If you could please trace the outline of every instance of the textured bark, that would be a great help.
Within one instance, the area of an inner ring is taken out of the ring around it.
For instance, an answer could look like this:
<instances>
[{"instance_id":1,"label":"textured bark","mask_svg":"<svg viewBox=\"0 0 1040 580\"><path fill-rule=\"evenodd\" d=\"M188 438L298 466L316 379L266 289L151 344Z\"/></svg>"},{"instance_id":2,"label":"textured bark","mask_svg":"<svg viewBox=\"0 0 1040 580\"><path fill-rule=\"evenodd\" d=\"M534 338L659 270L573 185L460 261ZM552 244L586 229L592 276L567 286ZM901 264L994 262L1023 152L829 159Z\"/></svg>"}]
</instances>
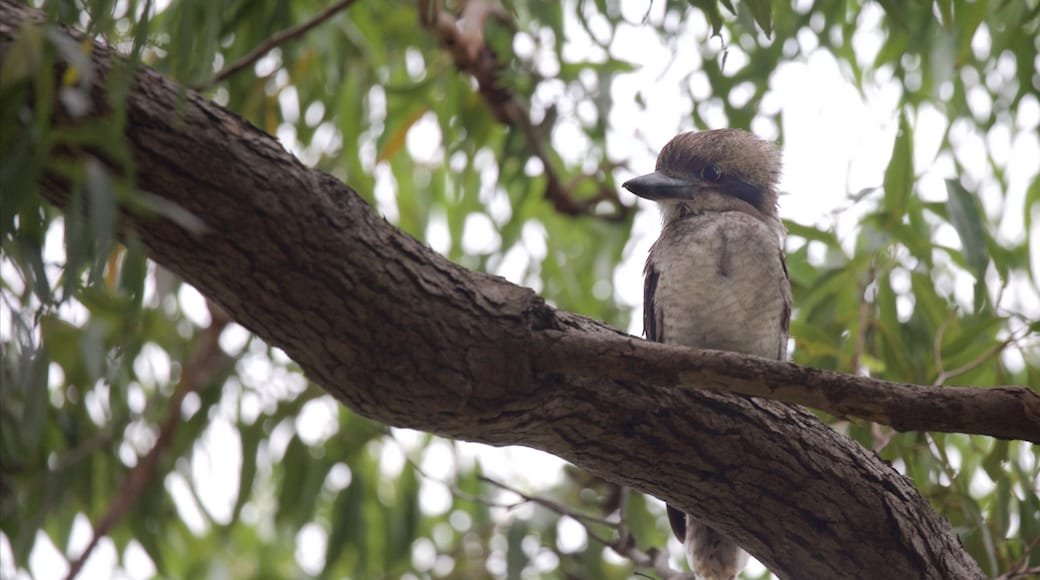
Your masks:
<instances>
[{"instance_id":1,"label":"textured bark","mask_svg":"<svg viewBox=\"0 0 1040 580\"><path fill-rule=\"evenodd\" d=\"M809 406L837 416L855 417L888 425L902 431L933 431L978 434L1040 443L1040 393L1025 386L975 387L940 387L898 383L816 369L733 353L700 351L649 342L626 336L609 340L588 334L544 331L536 335L533 357L535 367L591 377L645 381L656 385L719 390Z\"/></svg>"},{"instance_id":2,"label":"textured bark","mask_svg":"<svg viewBox=\"0 0 1040 580\"><path fill-rule=\"evenodd\" d=\"M553 343L563 336L599 343L619 356L636 341L596 322L549 307L530 290L456 266L383 221L354 191L329 175L305 168L267 135L195 93L184 91L153 71L141 70L126 98L126 136L131 143L139 188L178 204L205 222L205 234L193 235L167 219L124 214L124 226L143 241L153 259L182 276L228 312L232 318L293 358L312 380L354 410L382 422L495 445L520 444L547 451L612 481L650 493L726 532L783 578L976 578L982 574L944 520L932 510L909 481L871 453L795 407L763 399L659 385L631 373L618 379L546 366ZM117 55L96 43L91 58L96 68L95 114L104 115L103 82ZM15 30L31 11L4 0L0 22L4 55ZM58 181L47 181L44 195L60 206L68 196ZM731 355L699 353L705 359L736 361ZM721 365L706 378L730 376Z\"/></svg>"}]
</instances>

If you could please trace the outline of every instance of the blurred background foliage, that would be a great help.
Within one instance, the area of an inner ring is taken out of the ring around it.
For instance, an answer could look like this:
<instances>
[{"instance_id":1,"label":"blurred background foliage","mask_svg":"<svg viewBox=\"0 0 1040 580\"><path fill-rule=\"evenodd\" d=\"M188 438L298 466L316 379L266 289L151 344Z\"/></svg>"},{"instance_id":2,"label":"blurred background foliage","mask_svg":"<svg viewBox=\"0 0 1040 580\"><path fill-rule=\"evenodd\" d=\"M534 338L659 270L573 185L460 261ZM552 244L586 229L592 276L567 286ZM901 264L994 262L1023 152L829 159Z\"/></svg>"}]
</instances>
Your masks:
<instances>
[{"instance_id":1,"label":"blurred background foliage","mask_svg":"<svg viewBox=\"0 0 1040 580\"><path fill-rule=\"evenodd\" d=\"M143 64L207 95L273 135L305 162L345 180L394 223L457 262L535 288L556 305L638 333L639 302L625 291L645 252L632 227L653 222L652 210L612 196L622 179L647 169L662 140L623 129L625 115L647 113L663 85L683 103L660 123L659 134L724 126L751 128L784 144L793 138L771 79L780 66L827 54L862 100L890 98L892 133L873 187L843 193L841 211L787 221L789 266L794 292L794 359L801 364L922 384L1039 384L1040 164L1014 169L1014 153L1038 151L1040 2L1025 1L848 2L689 0L502 1L485 26L497 86L519 107L520 117L504 116L437 33L438 13L454 23L468 3L359 0L225 79L215 76L278 33L315 18L333 3L313 0L57 0L30 3L47 14L47 23L25 29L5 48L0 87L3 362L0 395L0 573L63 576L99 527L107 532L84 569L90 576L426 578L625 578L634 568L592 538L614 533L608 524L562 516L553 506L616 521L620 508L640 547L668 546L680 566L679 545L669 538L661 502L624 491L533 452L492 450L372 423L343 408L303 378L290 360L228 320L187 285L150 260L135 239L116 240L117 211L156 211L191 220L134 191L121 99L133 66ZM993 576L1040 564L1040 452L1028 444L961 435L899 434L883 426L823 417L903 471L950 522L985 572ZM56 35L55 24L70 25L125 52L131 64L108 79L112 112L104 119L85 120L90 46ZM646 80L633 47L618 40L632 29L651 33L676 61L695 61L694 71ZM73 206L90 208L91 221L62 214L39 199L38 184L46 172L67 179ZM496 479L550 502L536 505L494 483ZM615 153L635 141L645 163ZM74 63L60 79L50 73L58 58ZM556 179L559 195L579 209L566 211L549 193ZM872 30L873 45L854 41L865 26ZM752 565L747 577L769 574Z\"/></svg>"}]
</instances>

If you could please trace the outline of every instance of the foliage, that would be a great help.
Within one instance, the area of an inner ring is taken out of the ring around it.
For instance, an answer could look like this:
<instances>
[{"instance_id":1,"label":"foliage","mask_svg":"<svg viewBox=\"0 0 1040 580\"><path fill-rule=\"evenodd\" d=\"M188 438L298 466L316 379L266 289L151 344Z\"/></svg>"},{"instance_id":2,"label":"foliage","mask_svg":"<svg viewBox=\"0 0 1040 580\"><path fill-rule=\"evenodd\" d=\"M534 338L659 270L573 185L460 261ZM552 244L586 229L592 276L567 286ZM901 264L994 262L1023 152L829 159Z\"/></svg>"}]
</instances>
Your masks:
<instances>
[{"instance_id":1,"label":"foliage","mask_svg":"<svg viewBox=\"0 0 1040 580\"><path fill-rule=\"evenodd\" d=\"M301 159L344 180L404 230L467 267L498 273L536 289L558 306L626 328L637 305L625 297L618 265L636 261L633 201L595 203L584 216L565 215L543 196L553 171L576 200L618 187L614 176L641 171L615 152L647 155L663 143L625 133L618 115L645 114L661 86L680 95L680 121L663 114L658 131L725 126L774 128L782 142L793 138L771 81L780 68L826 53L865 102L896 94L884 122L894 128L875 187L844 193L845 208L814 223L788 220L797 363L921 384L1040 384L1038 344L1040 170L1015 161L1015 150L1040 151L1037 1L900 3L665 1L640 3L507 1L486 27L502 86L522 103L534 136L506 124L418 15L433 2L358 2L207 91L212 98L280 139ZM311 0L52 1L41 2L49 23L25 29L4 53L0 90L3 364L0 395L2 559L28 570L30 554L51 544L72 562L85 546L82 515L95 525L126 497L127 483L165 432L171 435L137 499L108 532L118 565L140 576L130 555L143 552L163 576L482 577L626 578L632 566L606 551L574 523L543 507L502 508L495 503L519 499L484 479L489 452L420 434L390 431L352 413L306 382L284 355L222 321L192 289L149 260L133 237L117 242L117 211L157 211L189 219L134 191L121 98L136 62L155 68L186 86L199 86L278 32L313 17L330 3ZM898 467L950 521L987 574L997 575L1021 563L1040 564L1034 541L1040 536L1040 452L1026 444L961 435L898 434L884 427L837 418L824 418ZM72 25L126 52L133 64L109 79L112 113L105 120L81 121L91 70L82 45L55 34L55 23ZM529 492L601 518L617 509L619 489L567 468ZM648 31L676 60L698 63L644 87L625 35ZM638 496L625 503L628 523L642 547L665 545L667 528L660 503ZM87 208L90 221L43 204L36 189L44 173L67 180L73 208ZM59 56L73 64L58 78L51 73ZM57 101L73 122L55 123ZM864 26L873 29L878 45L862 42ZM219 336L219 350L205 349L205 337Z\"/></svg>"}]
</instances>

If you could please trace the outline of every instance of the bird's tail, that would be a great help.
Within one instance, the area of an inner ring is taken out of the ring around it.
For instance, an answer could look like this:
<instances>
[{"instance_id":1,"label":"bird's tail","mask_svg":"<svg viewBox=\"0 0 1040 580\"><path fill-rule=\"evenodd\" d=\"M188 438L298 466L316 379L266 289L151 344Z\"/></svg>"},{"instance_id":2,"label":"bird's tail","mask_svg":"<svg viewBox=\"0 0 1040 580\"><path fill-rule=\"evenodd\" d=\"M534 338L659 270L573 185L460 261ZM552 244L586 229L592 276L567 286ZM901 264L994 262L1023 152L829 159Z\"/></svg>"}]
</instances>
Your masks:
<instances>
[{"instance_id":1,"label":"bird's tail","mask_svg":"<svg viewBox=\"0 0 1040 580\"><path fill-rule=\"evenodd\" d=\"M730 539L712 528L686 516L686 536L685 545L688 561L698 580L734 580L746 564L748 559L748 554Z\"/></svg>"}]
</instances>

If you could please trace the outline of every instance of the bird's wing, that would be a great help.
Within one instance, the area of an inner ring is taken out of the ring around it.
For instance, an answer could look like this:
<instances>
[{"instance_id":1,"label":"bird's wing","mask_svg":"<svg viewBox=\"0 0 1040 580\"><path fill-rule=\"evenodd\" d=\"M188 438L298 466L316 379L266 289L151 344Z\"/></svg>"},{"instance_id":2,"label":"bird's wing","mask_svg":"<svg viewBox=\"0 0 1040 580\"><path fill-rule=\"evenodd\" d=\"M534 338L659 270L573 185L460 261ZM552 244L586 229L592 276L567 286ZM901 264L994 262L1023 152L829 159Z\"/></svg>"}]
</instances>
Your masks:
<instances>
[{"instance_id":1,"label":"bird's wing","mask_svg":"<svg viewBox=\"0 0 1040 580\"><path fill-rule=\"evenodd\" d=\"M784 277L780 282L780 290L784 300L784 306L781 318L781 339L778 346L778 360L786 361L787 357L788 342L792 303L792 294L790 284L789 275L782 246L778 254Z\"/></svg>"},{"instance_id":2,"label":"bird's wing","mask_svg":"<svg viewBox=\"0 0 1040 580\"><path fill-rule=\"evenodd\" d=\"M686 539L686 517L685 513L675 508L670 505L666 504L668 519L673 532L677 538L681 543L685 543Z\"/></svg>"},{"instance_id":3,"label":"bird's wing","mask_svg":"<svg viewBox=\"0 0 1040 580\"><path fill-rule=\"evenodd\" d=\"M655 299L657 286L660 275L651 259L648 259L644 271L644 304L643 315L644 333L647 340L658 342L664 342L663 314ZM686 516L683 512L670 506L666 505L669 522L674 533L680 542L685 542L686 534Z\"/></svg>"},{"instance_id":4,"label":"bird's wing","mask_svg":"<svg viewBox=\"0 0 1040 580\"><path fill-rule=\"evenodd\" d=\"M658 342L664 342L663 317L656 304L655 297L660 272L655 269L652 261L648 259L644 271L644 299L643 316L644 334L647 340Z\"/></svg>"}]
</instances>

